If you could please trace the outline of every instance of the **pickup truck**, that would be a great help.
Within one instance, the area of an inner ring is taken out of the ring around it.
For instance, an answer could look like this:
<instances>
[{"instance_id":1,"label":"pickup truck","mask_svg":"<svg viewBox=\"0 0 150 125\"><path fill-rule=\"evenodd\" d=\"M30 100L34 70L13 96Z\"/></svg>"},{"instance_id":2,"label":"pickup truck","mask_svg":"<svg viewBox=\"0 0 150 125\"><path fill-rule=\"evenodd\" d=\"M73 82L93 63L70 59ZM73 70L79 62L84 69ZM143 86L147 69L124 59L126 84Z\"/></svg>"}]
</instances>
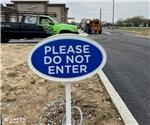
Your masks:
<instances>
[{"instance_id":1,"label":"pickup truck","mask_svg":"<svg viewBox=\"0 0 150 125\"><path fill-rule=\"evenodd\" d=\"M5 43L9 41L11 39L17 39L28 38L26 39L35 38L42 38L47 37L53 35L65 33L73 33L78 34L77 27L73 25L65 24L63 24L59 23L52 18L53 17L42 15L23 15L21 19L21 22L1 22L1 42Z\"/></svg>"}]
</instances>

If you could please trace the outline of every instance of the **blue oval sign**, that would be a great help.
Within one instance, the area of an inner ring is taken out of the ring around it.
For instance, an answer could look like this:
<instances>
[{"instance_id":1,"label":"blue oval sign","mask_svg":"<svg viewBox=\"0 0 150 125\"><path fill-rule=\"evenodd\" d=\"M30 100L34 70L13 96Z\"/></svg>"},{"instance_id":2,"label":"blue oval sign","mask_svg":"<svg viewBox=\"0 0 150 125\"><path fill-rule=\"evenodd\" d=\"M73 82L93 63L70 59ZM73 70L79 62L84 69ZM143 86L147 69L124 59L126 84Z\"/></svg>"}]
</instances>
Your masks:
<instances>
[{"instance_id":1,"label":"blue oval sign","mask_svg":"<svg viewBox=\"0 0 150 125\"><path fill-rule=\"evenodd\" d=\"M35 46L30 55L28 59L28 62L30 67L35 73L44 78L51 80L62 82L68 82L80 80L87 78L95 74L100 70L102 69L105 64L106 60L106 54L104 50L99 44L92 40L87 38L76 35L66 34L64 35L59 35L47 38Z\"/></svg>"}]
</instances>

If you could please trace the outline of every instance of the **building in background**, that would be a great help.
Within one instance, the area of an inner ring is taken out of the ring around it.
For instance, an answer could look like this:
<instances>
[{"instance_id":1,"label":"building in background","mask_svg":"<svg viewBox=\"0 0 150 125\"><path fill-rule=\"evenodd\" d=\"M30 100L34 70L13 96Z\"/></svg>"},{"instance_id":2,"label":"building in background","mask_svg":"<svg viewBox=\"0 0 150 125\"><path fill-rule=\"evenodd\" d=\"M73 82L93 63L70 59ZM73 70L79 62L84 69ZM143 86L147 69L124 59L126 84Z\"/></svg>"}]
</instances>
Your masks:
<instances>
[{"instance_id":1,"label":"building in background","mask_svg":"<svg viewBox=\"0 0 150 125\"><path fill-rule=\"evenodd\" d=\"M11 3L7 4L6 3L6 7L13 9L18 11L18 13L28 13L43 14L47 14L45 15L51 14L55 14L54 18L59 22L63 23L67 23L68 9L66 6L66 4L57 4L49 3L49 0L11 0Z\"/></svg>"},{"instance_id":2,"label":"building in background","mask_svg":"<svg viewBox=\"0 0 150 125\"><path fill-rule=\"evenodd\" d=\"M17 10L10 8L6 7L1 4L1 12L0 21L3 22L9 22L7 21L11 22L15 22L16 20L16 18L11 14L17 13Z\"/></svg>"},{"instance_id":3,"label":"building in background","mask_svg":"<svg viewBox=\"0 0 150 125\"><path fill-rule=\"evenodd\" d=\"M67 20L68 23L72 23L76 22L74 17L69 17Z\"/></svg>"}]
</instances>

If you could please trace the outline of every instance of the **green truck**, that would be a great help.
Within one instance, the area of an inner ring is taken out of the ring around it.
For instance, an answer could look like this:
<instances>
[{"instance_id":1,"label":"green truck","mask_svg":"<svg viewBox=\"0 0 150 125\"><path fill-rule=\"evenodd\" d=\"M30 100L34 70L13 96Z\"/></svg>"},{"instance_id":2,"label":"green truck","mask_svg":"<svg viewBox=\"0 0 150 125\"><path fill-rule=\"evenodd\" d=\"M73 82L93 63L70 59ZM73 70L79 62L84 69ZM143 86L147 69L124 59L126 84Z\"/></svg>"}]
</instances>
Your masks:
<instances>
[{"instance_id":1,"label":"green truck","mask_svg":"<svg viewBox=\"0 0 150 125\"><path fill-rule=\"evenodd\" d=\"M71 33L78 34L78 31L76 26L72 25L59 23L52 18L53 17L42 15L23 15L21 21L22 22L1 22L1 41L6 43L7 42L11 39L15 39L28 38L26 39L35 38L44 38L53 35L65 33Z\"/></svg>"}]
</instances>

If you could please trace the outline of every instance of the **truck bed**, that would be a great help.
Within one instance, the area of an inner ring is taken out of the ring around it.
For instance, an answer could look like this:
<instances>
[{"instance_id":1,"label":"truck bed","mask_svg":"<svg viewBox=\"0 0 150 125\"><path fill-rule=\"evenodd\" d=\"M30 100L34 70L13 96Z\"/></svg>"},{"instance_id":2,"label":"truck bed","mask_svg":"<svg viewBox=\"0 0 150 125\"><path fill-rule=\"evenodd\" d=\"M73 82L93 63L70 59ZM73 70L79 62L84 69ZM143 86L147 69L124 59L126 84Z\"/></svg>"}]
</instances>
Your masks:
<instances>
[{"instance_id":1,"label":"truck bed","mask_svg":"<svg viewBox=\"0 0 150 125\"><path fill-rule=\"evenodd\" d=\"M2 22L1 25L1 30L4 30L5 32L9 31L10 32L18 32L16 31L20 32L21 30L21 23L15 22Z\"/></svg>"}]
</instances>

